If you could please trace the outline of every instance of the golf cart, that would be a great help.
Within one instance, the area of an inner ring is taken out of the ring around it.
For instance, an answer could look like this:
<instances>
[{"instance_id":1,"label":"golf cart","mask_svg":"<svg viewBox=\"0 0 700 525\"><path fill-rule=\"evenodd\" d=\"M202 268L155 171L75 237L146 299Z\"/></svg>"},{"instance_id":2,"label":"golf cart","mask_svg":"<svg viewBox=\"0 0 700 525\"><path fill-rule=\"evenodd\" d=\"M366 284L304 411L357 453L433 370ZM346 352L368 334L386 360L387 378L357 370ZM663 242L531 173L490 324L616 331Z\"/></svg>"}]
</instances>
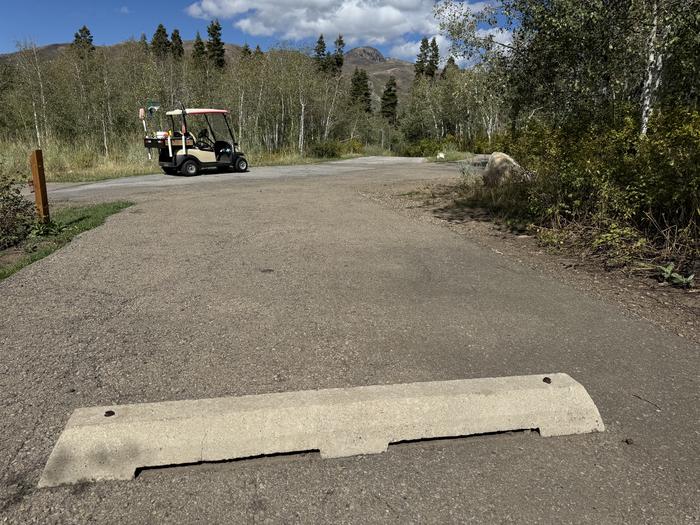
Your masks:
<instances>
[{"instance_id":1,"label":"golf cart","mask_svg":"<svg viewBox=\"0 0 700 525\"><path fill-rule=\"evenodd\" d=\"M154 136L145 135L144 145L149 151L149 158L151 158L151 149L158 150L158 163L166 174L181 174L189 176L197 175L204 169L212 168L222 170L247 171L248 163L243 152L239 150L227 117L228 111L220 109L183 109L166 112L170 126L169 131L157 131ZM145 110L141 109L140 116L146 132ZM195 135L189 130L197 130Z\"/></svg>"}]
</instances>

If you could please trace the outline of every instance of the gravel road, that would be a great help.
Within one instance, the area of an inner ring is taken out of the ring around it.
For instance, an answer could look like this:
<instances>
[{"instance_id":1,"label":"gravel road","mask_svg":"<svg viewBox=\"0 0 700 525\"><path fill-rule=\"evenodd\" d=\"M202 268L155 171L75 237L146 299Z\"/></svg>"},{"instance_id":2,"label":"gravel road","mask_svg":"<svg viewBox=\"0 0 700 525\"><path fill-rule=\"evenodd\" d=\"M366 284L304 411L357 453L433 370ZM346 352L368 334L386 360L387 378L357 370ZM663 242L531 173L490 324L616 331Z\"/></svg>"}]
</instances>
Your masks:
<instances>
[{"instance_id":1,"label":"gravel road","mask_svg":"<svg viewBox=\"0 0 700 525\"><path fill-rule=\"evenodd\" d=\"M345 522L696 523L700 518L699 353L694 344L628 316L615 307L472 242L446 228L410 218L367 197L374 191L410 180L432 180L456 173L454 165L376 158L309 166L254 169L246 175L219 174L187 179L157 175L82 185L50 186L53 200L87 201L129 199L137 203L59 251L0 282L0 416L0 522L17 523L330 523ZM78 407L237 395L309 389L556 372L566 372L584 385L596 403L607 427L606 433L554 438L519 433L394 445L383 455L324 460L313 454L147 471L133 481L96 483L37 490L38 477L71 412Z\"/></svg>"}]
</instances>

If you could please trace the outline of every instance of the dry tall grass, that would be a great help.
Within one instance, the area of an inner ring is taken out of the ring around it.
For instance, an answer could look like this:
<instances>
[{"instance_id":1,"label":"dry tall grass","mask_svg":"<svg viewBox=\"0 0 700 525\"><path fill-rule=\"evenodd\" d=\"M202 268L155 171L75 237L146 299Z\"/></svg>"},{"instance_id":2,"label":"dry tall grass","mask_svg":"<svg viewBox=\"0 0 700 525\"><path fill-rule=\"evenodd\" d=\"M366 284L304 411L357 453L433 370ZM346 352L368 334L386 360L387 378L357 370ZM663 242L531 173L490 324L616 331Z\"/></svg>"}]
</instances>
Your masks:
<instances>
[{"instance_id":1,"label":"dry tall grass","mask_svg":"<svg viewBox=\"0 0 700 525\"><path fill-rule=\"evenodd\" d=\"M44 146L43 150L47 181L52 182L76 182L91 181L161 172L154 152L154 160L148 161L147 152L143 147L139 136L130 139L126 138L122 144L114 145L109 155L105 157L103 148L89 144L67 144L50 143ZM0 141L0 177L9 177L19 180L25 180L31 178L28 159L33 146L25 142ZM296 150L283 150L272 152L264 151L245 151L251 167L260 166L313 164L329 159L319 159L312 156L301 155ZM379 154L378 150L373 150L368 154ZM355 157L359 155L347 155L342 158ZM382 150L382 155L389 152Z\"/></svg>"}]
</instances>

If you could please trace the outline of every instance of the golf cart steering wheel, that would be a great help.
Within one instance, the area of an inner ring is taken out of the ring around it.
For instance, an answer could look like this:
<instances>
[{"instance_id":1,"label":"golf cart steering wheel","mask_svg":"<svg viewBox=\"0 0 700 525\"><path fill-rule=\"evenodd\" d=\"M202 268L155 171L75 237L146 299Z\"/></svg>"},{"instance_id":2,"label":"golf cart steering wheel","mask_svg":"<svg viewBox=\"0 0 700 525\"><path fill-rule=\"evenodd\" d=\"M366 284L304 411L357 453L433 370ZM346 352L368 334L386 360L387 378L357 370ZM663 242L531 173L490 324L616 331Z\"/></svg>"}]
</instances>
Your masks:
<instances>
[{"instance_id":1,"label":"golf cart steering wheel","mask_svg":"<svg viewBox=\"0 0 700 525\"><path fill-rule=\"evenodd\" d=\"M214 146L214 142L209 135L208 129L204 128L198 134L197 138L197 142L200 142L205 145L213 148Z\"/></svg>"}]
</instances>

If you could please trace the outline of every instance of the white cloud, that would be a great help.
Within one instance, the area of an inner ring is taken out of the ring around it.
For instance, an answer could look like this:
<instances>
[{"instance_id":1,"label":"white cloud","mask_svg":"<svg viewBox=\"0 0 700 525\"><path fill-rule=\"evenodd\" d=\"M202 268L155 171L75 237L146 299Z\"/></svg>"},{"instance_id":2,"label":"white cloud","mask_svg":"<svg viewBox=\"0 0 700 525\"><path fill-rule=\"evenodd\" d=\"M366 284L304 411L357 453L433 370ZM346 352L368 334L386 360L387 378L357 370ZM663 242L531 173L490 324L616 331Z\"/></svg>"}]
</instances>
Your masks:
<instances>
[{"instance_id":1,"label":"white cloud","mask_svg":"<svg viewBox=\"0 0 700 525\"><path fill-rule=\"evenodd\" d=\"M393 57L408 60L414 60L419 52L421 39L413 41L408 41L402 40L391 47L388 54ZM441 62L444 63L449 56L450 44L449 40L443 36L438 34L429 36L430 41L434 36L440 50Z\"/></svg>"},{"instance_id":2,"label":"white cloud","mask_svg":"<svg viewBox=\"0 0 700 525\"><path fill-rule=\"evenodd\" d=\"M394 43L390 49L388 54L393 57L412 61L415 60L420 48L420 39L416 40L406 40L402 39ZM492 35L495 41L502 44L509 45L512 43L513 36L511 31L499 28L490 28L477 30L479 37L485 37ZM451 43L447 38L439 34L429 36L429 39L436 38L440 51L442 66L450 55ZM472 65L475 61L462 57L456 57L456 63L462 67Z\"/></svg>"},{"instance_id":3,"label":"white cloud","mask_svg":"<svg viewBox=\"0 0 700 525\"><path fill-rule=\"evenodd\" d=\"M506 29L500 28L490 28L488 29L481 29L477 30L477 36L482 37L493 36L493 40L498 43L507 46L511 45L513 41L513 36L512 32Z\"/></svg>"},{"instance_id":4,"label":"white cloud","mask_svg":"<svg viewBox=\"0 0 700 525\"><path fill-rule=\"evenodd\" d=\"M189 15L197 18L231 20L233 26L252 36L278 37L283 40L298 41L324 34L329 44L341 33L348 45L382 45L389 49L388 54L393 57L413 61L419 50L421 38L415 39L416 35L435 37L439 45L443 65L450 53L450 41L439 33L438 23L433 16L434 0L205 0L197 0L186 9ZM483 35L492 34L497 42L509 44L512 40L512 33L494 28L480 31ZM479 11L492 4L494 0L481 0L463 3L474 11ZM469 65L465 59L458 58L457 63L463 66Z\"/></svg>"},{"instance_id":5,"label":"white cloud","mask_svg":"<svg viewBox=\"0 0 700 525\"><path fill-rule=\"evenodd\" d=\"M131 14L131 13L130 9L126 6L122 6L117 10L119 14L127 15Z\"/></svg>"},{"instance_id":6,"label":"white cloud","mask_svg":"<svg viewBox=\"0 0 700 525\"><path fill-rule=\"evenodd\" d=\"M322 33L330 40L338 34L343 34L350 45L356 42L371 44L400 44L407 33L437 34L437 23L432 14L434 0L257 0L198 0L186 9L192 17L233 19L234 26L254 36L277 36L286 40L299 40L316 36Z\"/></svg>"}]
</instances>

